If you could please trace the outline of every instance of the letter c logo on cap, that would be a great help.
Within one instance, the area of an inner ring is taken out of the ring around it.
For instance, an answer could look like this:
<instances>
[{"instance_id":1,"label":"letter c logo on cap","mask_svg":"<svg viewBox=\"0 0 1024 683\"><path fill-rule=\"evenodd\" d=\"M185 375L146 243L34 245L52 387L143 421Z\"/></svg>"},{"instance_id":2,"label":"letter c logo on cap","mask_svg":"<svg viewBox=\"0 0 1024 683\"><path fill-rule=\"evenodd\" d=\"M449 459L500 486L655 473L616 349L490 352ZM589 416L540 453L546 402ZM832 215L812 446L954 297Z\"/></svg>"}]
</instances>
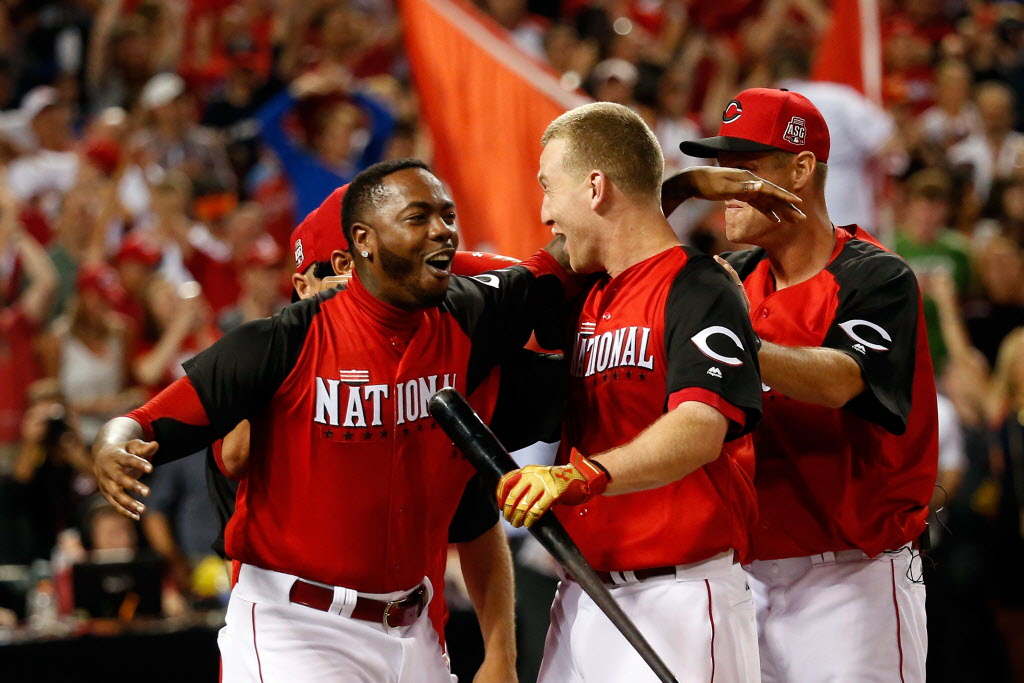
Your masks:
<instances>
[{"instance_id":1,"label":"letter c logo on cap","mask_svg":"<svg viewBox=\"0 0 1024 683\"><path fill-rule=\"evenodd\" d=\"M722 119L724 123L731 123L739 119L742 114L742 106L740 102L734 99L729 102L723 113Z\"/></svg>"}]
</instances>

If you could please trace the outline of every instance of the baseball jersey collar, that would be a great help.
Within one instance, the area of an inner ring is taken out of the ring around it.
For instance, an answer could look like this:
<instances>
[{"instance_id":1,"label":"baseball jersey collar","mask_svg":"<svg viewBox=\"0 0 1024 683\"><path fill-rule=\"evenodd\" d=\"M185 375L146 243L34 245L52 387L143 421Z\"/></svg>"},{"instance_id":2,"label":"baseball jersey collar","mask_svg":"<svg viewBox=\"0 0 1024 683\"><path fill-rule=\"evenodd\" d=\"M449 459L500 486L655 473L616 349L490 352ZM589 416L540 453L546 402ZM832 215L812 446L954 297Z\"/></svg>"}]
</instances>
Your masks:
<instances>
[{"instance_id":1,"label":"baseball jersey collar","mask_svg":"<svg viewBox=\"0 0 1024 683\"><path fill-rule=\"evenodd\" d=\"M356 302L357 308L379 326L385 330L405 336L410 335L419 325L426 311L411 312L388 304L370 294L361 283L357 275L354 273L348 284L348 288Z\"/></svg>"}]
</instances>

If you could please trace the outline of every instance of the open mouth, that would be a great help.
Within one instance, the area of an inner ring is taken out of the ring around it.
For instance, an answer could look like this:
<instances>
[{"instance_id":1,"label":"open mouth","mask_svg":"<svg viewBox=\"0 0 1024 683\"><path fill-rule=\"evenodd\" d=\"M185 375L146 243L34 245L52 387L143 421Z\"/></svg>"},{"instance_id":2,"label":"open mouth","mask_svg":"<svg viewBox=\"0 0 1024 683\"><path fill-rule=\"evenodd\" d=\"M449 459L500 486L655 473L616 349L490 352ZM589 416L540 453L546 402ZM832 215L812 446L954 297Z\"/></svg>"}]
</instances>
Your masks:
<instances>
[{"instance_id":1,"label":"open mouth","mask_svg":"<svg viewBox=\"0 0 1024 683\"><path fill-rule=\"evenodd\" d=\"M446 249L435 253L428 257L425 261L428 268L434 276L442 277L450 275L453 258L455 253L453 249Z\"/></svg>"}]
</instances>

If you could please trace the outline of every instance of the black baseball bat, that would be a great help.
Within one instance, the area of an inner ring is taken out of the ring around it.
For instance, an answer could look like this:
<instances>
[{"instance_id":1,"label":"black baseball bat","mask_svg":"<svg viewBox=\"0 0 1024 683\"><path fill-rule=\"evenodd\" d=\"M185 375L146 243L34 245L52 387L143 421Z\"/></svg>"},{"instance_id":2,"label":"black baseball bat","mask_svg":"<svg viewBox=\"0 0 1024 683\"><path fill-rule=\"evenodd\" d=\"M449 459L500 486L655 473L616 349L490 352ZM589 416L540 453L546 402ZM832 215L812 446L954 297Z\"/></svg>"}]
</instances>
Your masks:
<instances>
[{"instance_id":1,"label":"black baseball bat","mask_svg":"<svg viewBox=\"0 0 1024 683\"><path fill-rule=\"evenodd\" d=\"M545 514L532 524L529 530L546 549L566 568L573 578L595 602L654 672L664 683L678 683L671 671L615 600L607 588L585 559L578 547L558 520L553 514ZM429 401L429 411L456 445L476 468L489 488L495 490L500 479L506 473L519 467L499 441L458 391L450 387L439 390Z\"/></svg>"}]
</instances>

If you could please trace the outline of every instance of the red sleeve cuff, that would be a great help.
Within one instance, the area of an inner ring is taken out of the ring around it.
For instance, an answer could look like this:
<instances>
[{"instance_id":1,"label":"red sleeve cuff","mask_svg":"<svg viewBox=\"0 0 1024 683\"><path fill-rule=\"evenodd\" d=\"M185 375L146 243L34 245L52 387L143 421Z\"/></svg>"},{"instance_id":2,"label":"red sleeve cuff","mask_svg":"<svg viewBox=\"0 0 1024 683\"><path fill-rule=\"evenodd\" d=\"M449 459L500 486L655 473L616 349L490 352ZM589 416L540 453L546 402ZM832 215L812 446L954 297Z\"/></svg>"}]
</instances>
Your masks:
<instances>
[{"instance_id":1,"label":"red sleeve cuff","mask_svg":"<svg viewBox=\"0 0 1024 683\"><path fill-rule=\"evenodd\" d=\"M690 401L700 402L717 410L736 426L731 428L729 432L742 431L746 421L746 416L743 410L731 404L721 396L709 390L697 387L688 387L675 392L669 396L668 405L668 411L673 410L681 404Z\"/></svg>"},{"instance_id":2,"label":"red sleeve cuff","mask_svg":"<svg viewBox=\"0 0 1024 683\"><path fill-rule=\"evenodd\" d=\"M146 439L152 441L155 437L152 424L157 418L169 418L188 425L205 426L209 424L209 420L193 385L187 376L177 380L159 393L143 406L125 415L138 422L142 428Z\"/></svg>"},{"instance_id":3,"label":"red sleeve cuff","mask_svg":"<svg viewBox=\"0 0 1024 683\"><path fill-rule=\"evenodd\" d=\"M149 416L144 406L129 413L125 416L137 422L142 428L145 440L150 441L154 441L154 434Z\"/></svg>"}]
</instances>

